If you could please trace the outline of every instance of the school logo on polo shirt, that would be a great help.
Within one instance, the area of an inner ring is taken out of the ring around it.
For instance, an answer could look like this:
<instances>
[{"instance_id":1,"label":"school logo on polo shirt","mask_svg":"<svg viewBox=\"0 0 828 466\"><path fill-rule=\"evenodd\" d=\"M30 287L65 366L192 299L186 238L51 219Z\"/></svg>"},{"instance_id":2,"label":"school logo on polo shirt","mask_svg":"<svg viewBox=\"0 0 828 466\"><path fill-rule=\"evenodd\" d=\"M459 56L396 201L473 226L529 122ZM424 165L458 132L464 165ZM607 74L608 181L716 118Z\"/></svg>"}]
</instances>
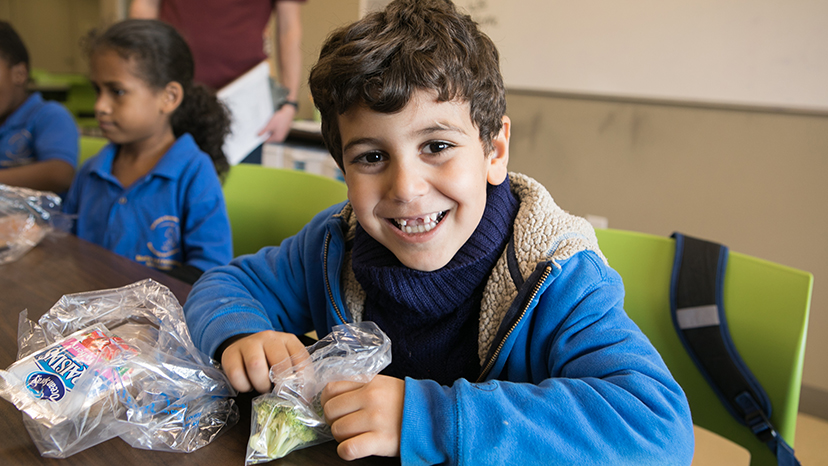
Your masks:
<instances>
[{"instance_id":1,"label":"school logo on polo shirt","mask_svg":"<svg viewBox=\"0 0 828 466\"><path fill-rule=\"evenodd\" d=\"M175 216L168 215L157 218L150 227L150 241L148 241L147 246L153 257L143 256L137 256L136 260L152 267L164 270L168 270L182 265L180 261L172 258L181 252L180 243L181 235L179 218Z\"/></svg>"},{"instance_id":2,"label":"school logo on polo shirt","mask_svg":"<svg viewBox=\"0 0 828 466\"><path fill-rule=\"evenodd\" d=\"M0 160L0 166L5 167L11 167L29 164L34 161L31 147L32 145L32 134L27 130L24 129L9 136L5 143L5 151L3 154L5 160Z\"/></svg>"}]
</instances>

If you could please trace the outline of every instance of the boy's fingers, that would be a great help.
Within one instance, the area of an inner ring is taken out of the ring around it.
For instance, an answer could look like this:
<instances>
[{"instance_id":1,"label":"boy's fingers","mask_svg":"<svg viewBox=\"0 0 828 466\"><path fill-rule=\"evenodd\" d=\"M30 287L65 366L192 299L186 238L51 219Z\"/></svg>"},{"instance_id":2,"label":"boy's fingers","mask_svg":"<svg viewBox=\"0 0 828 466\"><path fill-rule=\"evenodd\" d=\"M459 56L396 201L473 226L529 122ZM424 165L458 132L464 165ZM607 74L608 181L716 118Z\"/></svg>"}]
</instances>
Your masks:
<instances>
[{"instance_id":1,"label":"boy's fingers","mask_svg":"<svg viewBox=\"0 0 828 466\"><path fill-rule=\"evenodd\" d=\"M283 334L283 337L265 340L263 347L269 364L275 373L279 373L305 360L309 356L306 349L295 335Z\"/></svg>"},{"instance_id":2,"label":"boy's fingers","mask_svg":"<svg viewBox=\"0 0 828 466\"><path fill-rule=\"evenodd\" d=\"M285 346L291 358L293 358L295 364L298 362L303 361L310 356L306 348L296 336L291 334L289 339L285 342Z\"/></svg>"},{"instance_id":3,"label":"boy's fingers","mask_svg":"<svg viewBox=\"0 0 828 466\"><path fill-rule=\"evenodd\" d=\"M273 331L265 331L241 339L233 343L227 348L222 356L222 365L233 387L242 393L254 389L263 394L271 390L270 369L272 365L285 361L291 365L291 357L300 361L307 357L306 349L295 335Z\"/></svg>"},{"instance_id":4,"label":"boy's fingers","mask_svg":"<svg viewBox=\"0 0 828 466\"><path fill-rule=\"evenodd\" d=\"M229 349L222 354L222 365L231 384L234 388L240 392L245 392L250 391L252 387L249 382L241 355L238 351L233 351Z\"/></svg>"},{"instance_id":5,"label":"boy's fingers","mask_svg":"<svg viewBox=\"0 0 828 466\"><path fill-rule=\"evenodd\" d=\"M269 367L275 365L283 363L286 359L290 357L290 353L283 342L277 339L270 339L265 341L264 340L262 347Z\"/></svg>"},{"instance_id":6,"label":"boy's fingers","mask_svg":"<svg viewBox=\"0 0 828 466\"><path fill-rule=\"evenodd\" d=\"M332 420L325 415L331 428L331 434L337 441L341 442L367 432L371 430L369 425L365 423L364 415L359 415L362 413L349 412L336 419Z\"/></svg>"},{"instance_id":7,"label":"boy's fingers","mask_svg":"<svg viewBox=\"0 0 828 466\"><path fill-rule=\"evenodd\" d=\"M343 459L349 461L370 456L382 456L393 457L399 455L399 445L391 438L374 431L361 434L343 441L337 447L337 453Z\"/></svg>"},{"instance_id":8,"label":"boy's fingers","mask_svg":"<svg viewBox=\"0 0 828 466\"><path fill-rule=\"evenodd\" d=\"M270 391L271 383L269 376L269 371L270 367L262 347L257 349L251 349L243 355L244 359L244 366L246 370L247 377L252 385L258 392L263 393Z\"/></svg>"},{"instance_id":9,"label":"boy's fingers","mask_svg":"<svg viewBox=\"0 0 828 466\"><path fill-rule=\"evenodd\" d=\"M349 381L336 381L334 382L329 382L322 391L320 400L325 411L325 414L329 419L338 417L350 411L341 412L338 416L334 417L327 411L336 407L333 405L328 409L328 401L345 393L350 392L361 387L364 383ZM342 399L334 405L343 405L347 400Z\"/></svg>"}]
</instances>

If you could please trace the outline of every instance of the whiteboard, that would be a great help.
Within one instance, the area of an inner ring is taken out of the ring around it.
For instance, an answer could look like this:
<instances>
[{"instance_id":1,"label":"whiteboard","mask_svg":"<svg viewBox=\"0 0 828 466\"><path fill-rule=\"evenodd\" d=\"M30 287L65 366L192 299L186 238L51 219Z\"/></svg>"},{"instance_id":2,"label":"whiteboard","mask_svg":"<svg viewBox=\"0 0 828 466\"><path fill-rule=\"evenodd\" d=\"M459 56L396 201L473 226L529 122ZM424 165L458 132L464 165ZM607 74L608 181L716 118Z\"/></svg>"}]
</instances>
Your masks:
<instances>
[{"instance_id":1,"label":"whiteboard","mask_svg":"<svg viewBox=\"0 0 828 466\"><path fill-rule=\"evenodd\" d=\"M719 104L824 112L828 111L828 0L455 0L456 4L467 11L493 40L501 53L501 68L507 88L511 89Z\"/></svg>"}]
</instances>

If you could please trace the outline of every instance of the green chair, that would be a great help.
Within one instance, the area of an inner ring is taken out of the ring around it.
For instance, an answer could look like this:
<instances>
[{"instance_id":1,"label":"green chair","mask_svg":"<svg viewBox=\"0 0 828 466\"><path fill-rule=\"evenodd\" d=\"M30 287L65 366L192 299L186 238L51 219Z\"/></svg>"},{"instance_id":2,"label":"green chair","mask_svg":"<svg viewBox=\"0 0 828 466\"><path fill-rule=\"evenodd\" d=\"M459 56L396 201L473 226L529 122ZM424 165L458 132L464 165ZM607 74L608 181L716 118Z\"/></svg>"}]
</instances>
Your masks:
<instances>
[{"instance_id":1,"label":"green chair","mask_svg":"<svg viewBox=\"0 0 828 466\"><path fill-rule=\"evenodd\" d=\"M724 304L731 336L742 358L765 389L772 402L771 421L785 440L794 448L794 441L813 276L808 273L730 251L724 285ZM656 347L674 376L686 392L695 424L725 437L750 450L752 466L777 465L776 458L745 426L739 423L729 414L687 354L674 329L670 312L670 284L675 247L673 239L620 230L598 229L596 233L602 250L613 268L622 276L626 291L625 310Z\"/></svg>"},{"instance_id":2,"label":"green chair","mask_svg":"<svg viewBox=\"0 0 828 466\"><path fill-rule=\"evenodd\" d=\"M56 73L33 67L30 71L30 89L43 91L45 96L52 95L70 111L77 120L93 118L96 93L87 76L79 73Z\"/></svg>"},{"instance_id":3,"label":"green chair","mask_svg":"<svg viewBox=\"0 0 828 466\"><path fill-rule=\"evenodd\" d=\"M85 161L99 152L109 141L105 138L81 135L79 139L79 150L78 167L81 167Z\"/></svg>"},{"instance_id":4,"label":"green chair","mask_svg":"<svg viewBox=\"0 0 828 466\"><path fill-rule=\"evenodd\" d=\"M250 164L238 164L231 168L223 186L224 194L232 230L234 254L238 255L254 253L266 245L279 245L283 239L294 235L320 211L347 198L347 189L344 183L327 177L300 171L267 167Z\"/></svg>"}]
</instances>

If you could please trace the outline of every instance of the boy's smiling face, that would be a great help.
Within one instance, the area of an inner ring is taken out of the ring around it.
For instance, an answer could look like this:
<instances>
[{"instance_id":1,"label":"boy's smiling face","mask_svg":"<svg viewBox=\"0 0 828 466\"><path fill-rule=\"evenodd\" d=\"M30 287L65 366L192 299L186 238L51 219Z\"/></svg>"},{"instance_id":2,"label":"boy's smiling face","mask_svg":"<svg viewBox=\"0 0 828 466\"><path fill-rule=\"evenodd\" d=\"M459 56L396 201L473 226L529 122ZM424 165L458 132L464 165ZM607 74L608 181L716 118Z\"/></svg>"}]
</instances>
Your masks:
<instances>
[{"instance_id":1,"label":"boy's smiling face","mask_svg":"<svg viewBox=\"0 0 828 466\"><path fill-rule=\"evenodd\" d=\"M487 182L496 185L504 181L507 173L509 130L509 117L503 117L503 128L493 141L494 150L486 156L477 126L471 121L469 102L437 102L435 92L417 91L401 111L389 114L377 112L358 105L338 118L343 150L343 163L349 199L360 224L365 231L391 251L407 267L423 271L434 271L446 265L472 234L481 220L487 200Z\"/></svg>"}]
</instances>

